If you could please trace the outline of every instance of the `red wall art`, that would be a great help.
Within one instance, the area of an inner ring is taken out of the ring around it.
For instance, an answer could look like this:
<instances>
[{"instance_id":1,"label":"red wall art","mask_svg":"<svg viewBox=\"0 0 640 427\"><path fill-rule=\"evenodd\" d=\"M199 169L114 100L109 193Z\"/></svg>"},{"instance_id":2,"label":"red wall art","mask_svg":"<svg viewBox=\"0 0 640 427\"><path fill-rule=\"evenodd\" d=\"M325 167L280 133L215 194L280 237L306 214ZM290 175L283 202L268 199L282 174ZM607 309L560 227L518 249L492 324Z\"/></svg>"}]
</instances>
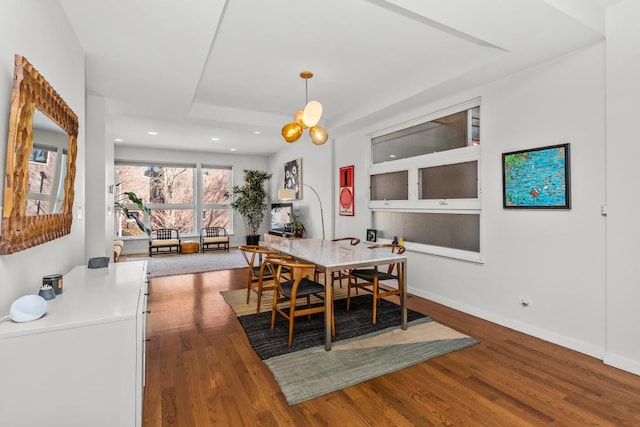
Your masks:
<instances>
[{"instance_id":1,"label":"red wall art","mask_svg":"<svg viewBox=\"0 0 640 427\"><path fill-rule=\"evenodd\" d=\"M354 216L354 167L352 164L351 166L340 167L339 183L340 187L339 192L339 214L345 216Z\"/></svg>"}]
</instances>

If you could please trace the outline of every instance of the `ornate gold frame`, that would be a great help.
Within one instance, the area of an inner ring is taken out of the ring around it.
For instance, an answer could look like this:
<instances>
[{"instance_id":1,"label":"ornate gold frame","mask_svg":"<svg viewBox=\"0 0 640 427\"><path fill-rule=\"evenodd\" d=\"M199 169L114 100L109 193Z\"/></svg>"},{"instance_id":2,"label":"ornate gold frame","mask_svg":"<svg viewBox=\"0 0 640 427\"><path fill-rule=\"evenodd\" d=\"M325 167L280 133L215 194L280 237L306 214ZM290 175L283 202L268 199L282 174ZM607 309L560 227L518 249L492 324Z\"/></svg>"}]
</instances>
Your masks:
<instances>
[{"instance_id":1,"label":"ornate gold frame","mask_svg":"<svg viewBox=\"0 0 640 427\"><path fill-rule=\"evenodd\" d=\"M16 54L15 59L14 79L11 102L8 143L7 146L2 227L0 238L0 254L11 254L58 238L70 233L73 217L74 183L76 171L77 140L79 124L78 117L54 89L26 58ZM26 216L26 202L28 194L29 164L29 157L33 147L33 116L36 108L56 123L68 134L67 169L64 185L65 198L60 213L34 216Z\"/></svg>"}]
</instances>

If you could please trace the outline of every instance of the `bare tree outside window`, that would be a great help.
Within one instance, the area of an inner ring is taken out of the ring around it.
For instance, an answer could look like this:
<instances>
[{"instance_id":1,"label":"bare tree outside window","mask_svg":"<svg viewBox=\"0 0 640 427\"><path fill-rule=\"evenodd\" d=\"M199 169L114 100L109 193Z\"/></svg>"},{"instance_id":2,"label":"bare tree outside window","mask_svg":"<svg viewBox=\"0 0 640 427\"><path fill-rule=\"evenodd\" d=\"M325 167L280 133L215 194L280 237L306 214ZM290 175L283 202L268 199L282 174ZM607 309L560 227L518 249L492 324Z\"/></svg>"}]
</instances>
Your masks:
<instances>
[{"instance_id":1,"label":"bare tree outside window","mask_svg":"<svg viewBox=\"0 0 640 427\"><path fill-rule=\"evenodd\" d=\"M213 226L222 227L230 231L230 213L228 193L230 188L231 180L231 169L209 168L203 168L202 172L203 194L202 227Z\"/></svg>"},{"instance_id":2,"label":"bare tree outside window","mask_svg":"<svg viewBox=\"0 0 640 427\"><path fill-rule=\"evenodd\" d=\"M151 229L162 228L176 228L183 234L193 233L195 229L194 218L195 205L194 198L194 181L195 167L178 167L158 165L117 165L115 174L117 183L118 195L129 191L133 192L144 201L145 205L151 209L151 217L148 225Z\"/></svg>"},{"instance_id":3,"label":"bare tree outside window","mask_svg":"<svg viewBox=\"0 0 640 427\"><path fill-rule=\"evenodd\" d=\"M177 228L182 235L197 234L202 226L221 226L231 232L231 211L226 193L230 189L232 172L231 168L202 167L153 164L117 164L115 168L116 196L133 191L151 210L151 215L147 217L142 216L146 225L152 229L163 228ZM125 223L116 224L116 232L117 236L130 235L141 235L134 228ZM201 175L202 191L196 190L196 174L199 170ZM131 205L130 210L134 212L136 207ZM198 200L198 194L202 194L202 199ZM200 216L195 214L201 212Z\"/></svg>"}]
</instances>

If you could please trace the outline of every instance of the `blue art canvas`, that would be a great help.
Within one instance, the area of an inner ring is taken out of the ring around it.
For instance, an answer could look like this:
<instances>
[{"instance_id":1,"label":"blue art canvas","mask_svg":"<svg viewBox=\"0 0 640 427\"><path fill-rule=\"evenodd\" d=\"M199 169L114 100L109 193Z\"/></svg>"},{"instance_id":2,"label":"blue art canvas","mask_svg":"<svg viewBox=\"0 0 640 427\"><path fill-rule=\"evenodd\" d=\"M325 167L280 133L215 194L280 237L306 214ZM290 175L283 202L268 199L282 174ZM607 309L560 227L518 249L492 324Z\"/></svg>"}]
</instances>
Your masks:
<instances>
[{"instance_id":1,"label":"blue art canvas","mask_svg":"<svg viewBox=\"0 0 640 427\"><path fill-rule=\"evenodd\" d=\"M503 154L503 208L533 208L556 209L570 209L570 188L569 143L558 145L518 151Z\"/></svg>"}]
</instances>

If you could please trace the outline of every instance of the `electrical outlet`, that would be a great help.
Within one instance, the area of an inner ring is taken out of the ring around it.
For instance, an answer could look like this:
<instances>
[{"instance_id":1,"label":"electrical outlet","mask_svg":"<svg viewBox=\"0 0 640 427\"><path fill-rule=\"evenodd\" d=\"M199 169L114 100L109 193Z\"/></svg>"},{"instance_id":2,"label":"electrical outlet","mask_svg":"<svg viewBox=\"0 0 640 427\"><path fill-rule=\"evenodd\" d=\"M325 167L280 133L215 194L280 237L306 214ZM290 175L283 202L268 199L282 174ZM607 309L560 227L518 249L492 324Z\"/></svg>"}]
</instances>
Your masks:
<instances>
[{"instance_id":1,"label":"electrical outlet","mask_svg":"<svg viewBox=\"0 0 640 427\"><path fill-rule=\"evenodd\" d=\"M522 297L520 300L520 302L521 306L526 307L530 307L532 304L531 300L530 300L527 298Z\"/></svg>"}]
</instances>

